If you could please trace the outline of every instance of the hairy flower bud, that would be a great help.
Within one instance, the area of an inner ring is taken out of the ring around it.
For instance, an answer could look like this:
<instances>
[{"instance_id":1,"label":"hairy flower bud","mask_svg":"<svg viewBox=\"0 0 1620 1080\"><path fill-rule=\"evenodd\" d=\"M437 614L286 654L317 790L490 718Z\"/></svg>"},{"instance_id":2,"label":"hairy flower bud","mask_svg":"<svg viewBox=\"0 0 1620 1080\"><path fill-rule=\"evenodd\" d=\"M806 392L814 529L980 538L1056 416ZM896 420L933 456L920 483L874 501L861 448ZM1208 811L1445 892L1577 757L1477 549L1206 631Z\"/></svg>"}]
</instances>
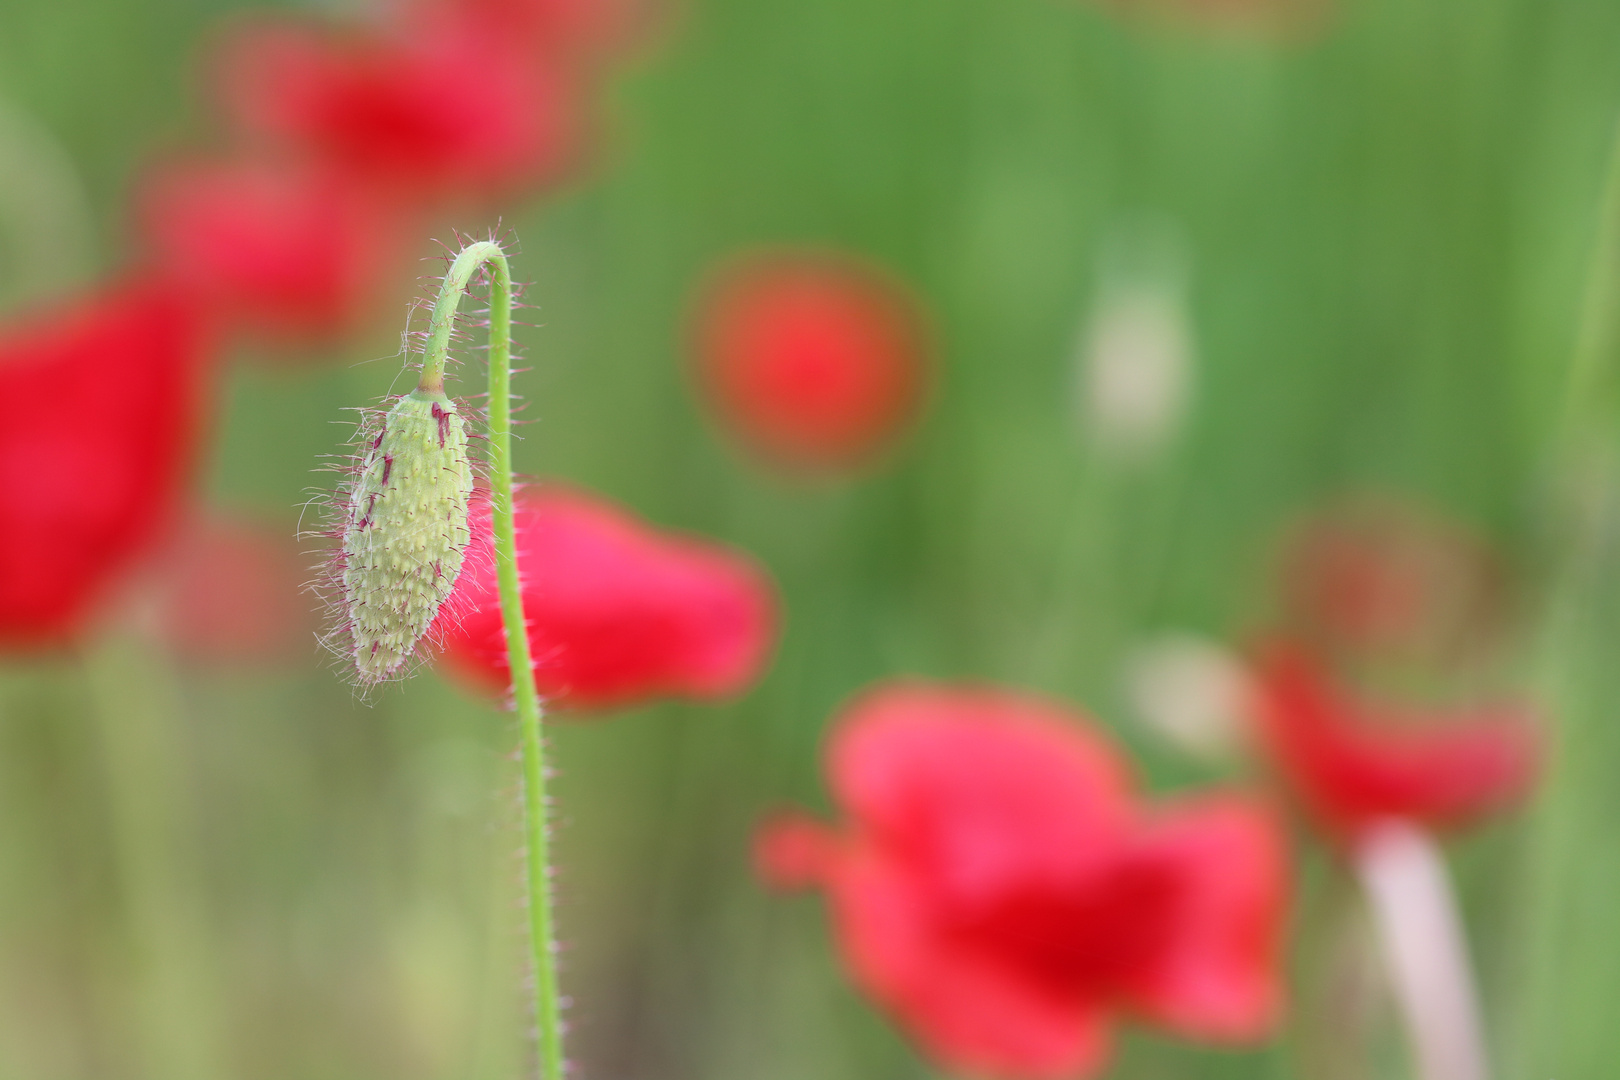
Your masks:
<instances>
[{"instance_id":1,"label":"hairy flower bud","mask_svg":"<svg viewBox=\"0 0 1620 1080\"><path fill-rule=\"evenodd\" d=\"M378 682L398 672L451 594L469 541L469 499L473 485L465 424L454 403L441 392L418 389L400 399L384 418L382 429L368 441L354 486L343 539L343 588L357 674L363 682Z\"/></svg>"}]
</instances>

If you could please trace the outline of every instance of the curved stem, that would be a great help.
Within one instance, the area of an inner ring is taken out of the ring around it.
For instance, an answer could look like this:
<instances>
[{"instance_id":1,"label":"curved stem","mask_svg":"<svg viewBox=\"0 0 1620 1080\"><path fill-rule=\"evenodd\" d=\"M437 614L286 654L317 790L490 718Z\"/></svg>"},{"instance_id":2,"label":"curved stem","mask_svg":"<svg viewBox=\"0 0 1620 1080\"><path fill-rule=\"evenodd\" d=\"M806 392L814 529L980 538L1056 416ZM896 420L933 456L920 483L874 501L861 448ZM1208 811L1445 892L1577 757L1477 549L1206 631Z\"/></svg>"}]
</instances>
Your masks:
<instances>
[{"instance_id":1,"label":"curved stem","mask_svg":"<svg viewBox=\"0 0 1620 1080\"><path fill-rule=\"evenodd\" d=\"M508 262L500 246L488 240L468 245L460 251L445 276L431 313L419 391L441 392L450 338L461 297L468 289L474 275L488 263L491 278L489 357L490 364L491 424L493 428L497 401L493 398L498 372L503 396L500 406L504 414L509 415L504 398L509 376L511 308L511 280Z\"/></svg>"},{"instance_id":2,"label":"curved stem","mask_svg":"<svg viewBox=\"0 0 1620 1080\"><path fill-rule=\"evenodd\" d=\"M490 267L491 296L488 361L489 373L488 435L493 535L498 585L522 749L527 895L535 989L535 1017L543 1080L562 1080L564 1073L552 901L541 706L535 682L522 603L514 524L511 439L510 374L512 291L508 261L498 244L486 241L469 245L458 254L445 278L431 315L419 391L441 392L450 333L459 302L480 266Z\"/></svg>"}]
</instances>

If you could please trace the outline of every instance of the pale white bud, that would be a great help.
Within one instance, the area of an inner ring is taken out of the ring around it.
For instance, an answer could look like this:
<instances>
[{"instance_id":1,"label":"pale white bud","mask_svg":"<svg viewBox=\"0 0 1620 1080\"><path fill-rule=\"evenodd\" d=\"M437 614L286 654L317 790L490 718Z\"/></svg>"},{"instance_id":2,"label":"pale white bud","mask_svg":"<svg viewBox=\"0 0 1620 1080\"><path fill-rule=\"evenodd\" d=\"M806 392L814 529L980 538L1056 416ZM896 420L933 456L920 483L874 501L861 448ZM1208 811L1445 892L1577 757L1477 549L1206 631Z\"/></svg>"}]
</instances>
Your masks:
<instances>
[{"instance_id":1,"label":"pale white bud","mask_svg":"<svg viewBox=\"0 0 1620 1080\"><path fill-rule=\"evenodd\" d=\"M1154 456L1173 440L1187 411L1195 358L1193 337L1186 311L1182 265L1174 244L1158 233L1144 235L1135 231L1123 233L1104 248L1099 274L1099 284L1076 352L1078 415L1087 436L1100 450L1116 458L1137 460Z\"/></svg>"},{"instance_id":2,"label":"pale white bud","mask_svg":"<svg viewBox=\"0 0 1620 1080\"><path fill-rule=\"evenodd\" d=\"M1241 754L1252 697L1250 677L1239 659L1224 647L1196 636L1178 633L1166 635L1138 647L1127 661L1126 686L1129 700L1140 721L1167 742L1199 760L1226 762Z\"/></svg>"}]
</instances>

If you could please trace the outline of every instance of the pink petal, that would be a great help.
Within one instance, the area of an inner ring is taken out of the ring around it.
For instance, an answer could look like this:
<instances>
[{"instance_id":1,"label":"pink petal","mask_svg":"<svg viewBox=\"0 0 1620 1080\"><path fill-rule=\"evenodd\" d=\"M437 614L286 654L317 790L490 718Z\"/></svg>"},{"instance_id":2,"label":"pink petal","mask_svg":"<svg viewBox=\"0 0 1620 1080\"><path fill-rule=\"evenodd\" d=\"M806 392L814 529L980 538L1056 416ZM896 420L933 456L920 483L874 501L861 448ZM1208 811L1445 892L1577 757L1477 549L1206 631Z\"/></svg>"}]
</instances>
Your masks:
<instances>
[{"instance_id":1,"label":"pink petal","mask_svg":"<svg viewBox=\"0 0 1620 1080\"><path fill-rule=\"evenodd\" d=\"M775 604L767 577L751 559L721 545L655 531L622 510L592 496L550 485L521 493L516 525L523 594L537 681L543 695L557 707L580 710L614 709L656 697L723 698L740 693L760 675L775 638ZM448 666L490 688L508 688L509 674L489 540L487 501L475 507L474 546L448 608L454 613L442 627Z\"/></svg>"},{"instance_id":2,"label":"pink petal","mask_svg":"<svg viewBox=\"0 0 1620 1080\"><path fill-rule=\"evenodd\" d=\"M1128 979L1125 1001L1147 1018L1190 1037L1223 1041L1251 1041L1275 1028L1283 993L1278 977L1289 885L1283 833L1273 813L1242 796L1222 794L1186 800L1156 812L1125 862L1171 870L1181 881L1174 919L1154 963Z\"/></svg>"}]
</instances>

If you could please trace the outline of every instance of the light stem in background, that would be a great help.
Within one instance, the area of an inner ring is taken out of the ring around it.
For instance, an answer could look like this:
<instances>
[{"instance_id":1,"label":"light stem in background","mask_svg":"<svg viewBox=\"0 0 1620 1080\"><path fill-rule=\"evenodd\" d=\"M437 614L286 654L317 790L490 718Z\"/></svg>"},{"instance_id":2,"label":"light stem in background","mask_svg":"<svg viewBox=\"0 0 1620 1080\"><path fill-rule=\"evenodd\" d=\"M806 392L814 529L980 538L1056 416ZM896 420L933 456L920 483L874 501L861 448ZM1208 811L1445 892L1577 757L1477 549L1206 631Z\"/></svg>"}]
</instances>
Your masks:
<instances>
[{"instance_id":1,"label":"light stem in background","mask_svg":"<svg viewBox=\"0 0 1620 1080\"><path fill-rule=\"evenodd\" d=\"M1562 435L1566 448L1570 437L1579 438L1612 401L1615 385L1614 355L1620 342L1620 269L1620 127L1617 127L1606 166L1598 210L1595 240L1591 254L1567 388Z\"/></svg>"},{"instance_id":2,"label":"light stem in background","mask_svg":"<svg viewBox=\"0 0 1620 1080\"><path fill-rule=\"evenodd\" d=\"M138 998L134 1013L140 1032L139 1074L149 1080L216 1080L229 1073L221 1057L218 979L213 964L200 870L188 846L187 828L196 821L189 804L184 703L174 672L161 652L126 630L97 643L87 658L85 674L102 755L120 894L127 922Z\"/></svg>"},{"instance_id":3,"label":"light stem in background","mask_svg":"<svg viewBox=\"0 0 1620 1080\"><path fill-rule=\"evenodd\" d=\"M514 523L511 439L510 375L512 292L509 264L499 244L483 241L467 245L452 262L431 313L419 391L441 392L449 341L459 301L478 269L487 266L490 285L488 438L493 535L498 585L521 742L528 914L535 985L535 1016L542 1080L562 1080L564 1071L550 868L548 814L541 705L534 678L521 596Z\"/></svg>"},{"instance_id":4,"label":"light stem in background","mask_svg":"<svg viewBox=\"0 0 1620 1080\"><path fill-rule=\"evenodd\" d=\"M1587 593L1600 552L1616 525L1615 477L1620 468L1620 442L1617 438L1616 417L1620 402L1620 220L1620 127L1617 123L1605 168L1573 352L1567 375L1561 411L1552 434L1549 461L1552 490L1553 538L1558 545L1547 595L1546 625L1559 627Z\"/></svg>"},{"instance_id":5,"label":"light stem in background","mask_svg":"<svg viewBox=\"0 0 1620 1080\"><path fill-rule=\"evenodd\" d=\"M1488 1070L1479 1006L1462 924L1443 859L1430 836L1408 823L1391 820L1373 828L1358 843L1353 862L1370 906L1377 934L1414 1055L1418 1080L1487 1080Z\"/></svg>"},{"instance_id":6,"label":"light stem in background","mask_svg":"<svg viewBox=\"0 0 1620 1080\"><path fill-rule=\"evenodd\" d=\"M1607 926L1606 912L1587 916L1583 897L1606 894L1617 870L1602 812L1610 785L1603 771L1615 760L1608 736L1615 698L1607 676L1613 665L1602 644L1612 632L1615 546L1620 534L1620 345L1620 123L1616 121L1592 223L1587 273L1562 405L1549 445L1551 564L1544 593L1536 651L1541 695L1547 703L1548 757L1529 835L1516 957L1508 1048L1511 1073L1528 1076L1547 1073L1564 1060L1577 1060L1590 1044L1569 1037L1567 1009L1572 1000L1585 1000L1585 979L1606 978L1613 965L1602 949L1583 948L1583 935L1594 926Z\"/></svg>"}]
</instances>

